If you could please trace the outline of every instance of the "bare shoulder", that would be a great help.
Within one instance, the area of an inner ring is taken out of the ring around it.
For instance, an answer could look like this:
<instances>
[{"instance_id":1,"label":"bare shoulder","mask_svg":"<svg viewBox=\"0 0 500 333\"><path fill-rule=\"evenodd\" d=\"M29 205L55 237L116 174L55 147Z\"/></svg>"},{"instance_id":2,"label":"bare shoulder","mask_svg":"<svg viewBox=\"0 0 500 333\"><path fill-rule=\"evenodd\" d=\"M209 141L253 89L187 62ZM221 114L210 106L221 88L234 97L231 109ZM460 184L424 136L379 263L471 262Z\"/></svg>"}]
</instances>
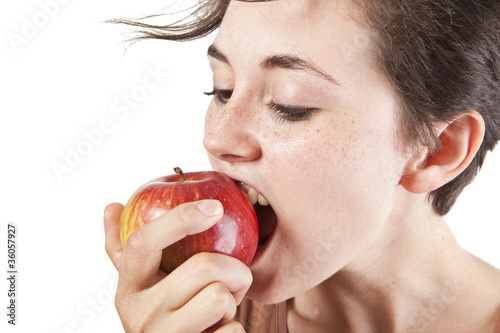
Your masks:
<instances>
[{"instance_id":1,"label":"bare shoulder","mask_svg":"<svg viewBox=\"0 0 500 333\"><path fill-rule=\"evenodd\" d=\"M472 298L475 300L475 307L471 309L471 315L476 315L478 320L485 323L487 328L485 332L500 333L500 269L476 257L475 258L477 268L476 273L471 276L475 279L472 289L470 290L478 295ZM467 293L469 297L471 297L470 293Z\"/></svg>"},{"instance_id":2,"label":"bare shoulder","mask_svg":"<svg viewBox=\"0 0 500 333\"><path fill-rule=\"evenodd\" d=\"M485 291L492 295L497 297L499 304L500 302L500 269L486 262L479 258L474 257L478 267L477 274L478 282L483 282L479 285L484 287Z\"/></svg>"}]
</instances>

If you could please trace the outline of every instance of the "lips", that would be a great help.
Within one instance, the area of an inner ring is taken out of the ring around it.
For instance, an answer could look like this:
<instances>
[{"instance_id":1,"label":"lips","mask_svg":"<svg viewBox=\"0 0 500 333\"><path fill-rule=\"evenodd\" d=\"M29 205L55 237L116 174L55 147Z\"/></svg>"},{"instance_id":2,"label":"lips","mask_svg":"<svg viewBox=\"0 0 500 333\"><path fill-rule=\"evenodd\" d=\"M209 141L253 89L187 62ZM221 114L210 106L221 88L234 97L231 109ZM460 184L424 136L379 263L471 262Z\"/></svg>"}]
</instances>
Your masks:
<instances>
[{"instance_id":1,"label":"lips","mask_svg":"<svg viewBox=\"0 0 500 333\"><path fill-rule=\"evenodd\" d=\"M242 182L239 182L240 186L247 195L247 196L252 203L254 207L258 219L259 227L259 240L258 245L261 246L265 244L269 239L272 235L277 225L278 220L276 214L266 198L255 190L255 189L246 184Z\"/></svg>"}]
</instances>

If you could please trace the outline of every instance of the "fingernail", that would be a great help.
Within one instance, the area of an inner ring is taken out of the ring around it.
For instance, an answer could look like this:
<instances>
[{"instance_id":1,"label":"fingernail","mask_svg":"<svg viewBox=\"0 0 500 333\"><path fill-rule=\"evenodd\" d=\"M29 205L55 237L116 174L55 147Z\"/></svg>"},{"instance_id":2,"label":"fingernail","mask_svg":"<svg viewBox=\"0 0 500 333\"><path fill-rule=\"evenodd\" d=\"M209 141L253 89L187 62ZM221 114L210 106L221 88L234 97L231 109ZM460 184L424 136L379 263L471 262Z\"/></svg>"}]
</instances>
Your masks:
<instances>
[{"instance_id":1,"label":"fingernail","mask_svg":"<svg viewBox=\"0 0 500 333\"><path fill-rule=\"evenodd\" d=\"M200 212L205 216L209 217L218 215L222 213L222 211L223 207L219 201L211 200L206 200L208 201L203 201L198 204L197 206Z\"/></svg>"}]
</instances>

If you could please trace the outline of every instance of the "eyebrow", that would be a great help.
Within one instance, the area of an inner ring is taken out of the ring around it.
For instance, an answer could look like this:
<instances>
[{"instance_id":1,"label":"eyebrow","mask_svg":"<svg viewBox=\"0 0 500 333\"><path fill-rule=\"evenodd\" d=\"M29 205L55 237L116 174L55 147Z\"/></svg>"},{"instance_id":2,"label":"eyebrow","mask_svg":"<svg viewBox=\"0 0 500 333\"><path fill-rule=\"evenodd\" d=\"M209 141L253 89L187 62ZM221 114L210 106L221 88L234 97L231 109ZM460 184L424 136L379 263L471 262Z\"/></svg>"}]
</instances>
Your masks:
<instances>
[{"instance_id":1,"label":"eyebrow","mask_svg":"<svg viewBox=\"0 0 500 333\"><path fill-rule=\"evenodd\" d=\"M312 63L304 59L294 55L288 54L276 54L278 55L273 55L266 58L260 63L260 67L264 69L269 69L278 68L298 70L303 70L328 81L336 85L341 85L331 76ZM207 55L218 60L230 65L228 58L213 44L208 47Z\"/></svg>"}]
</instances>

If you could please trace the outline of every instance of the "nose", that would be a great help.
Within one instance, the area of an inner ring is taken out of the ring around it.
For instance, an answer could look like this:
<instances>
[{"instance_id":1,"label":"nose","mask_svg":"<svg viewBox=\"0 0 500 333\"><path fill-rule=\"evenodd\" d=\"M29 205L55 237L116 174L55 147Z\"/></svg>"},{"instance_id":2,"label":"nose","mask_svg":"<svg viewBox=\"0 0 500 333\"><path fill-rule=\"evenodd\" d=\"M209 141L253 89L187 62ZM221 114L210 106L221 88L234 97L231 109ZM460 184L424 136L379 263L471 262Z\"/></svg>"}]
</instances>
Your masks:
<instances>
[{"instance_id":1,"label":"nose","mask_svg":"<svg viewBox=\"0 0 500 333\"><path fill-rule=\"evenodd\" d=\"M255 129L256 129L255 118L251 111L242 109L232 103L227 103L223 110L213 110L214 106L210 107L207 113L205 121L205 134L203 142L205 148L209 154L221 161L232 163L255 161L261 157L262 151Z\"/></svg>"}]
</instances>

